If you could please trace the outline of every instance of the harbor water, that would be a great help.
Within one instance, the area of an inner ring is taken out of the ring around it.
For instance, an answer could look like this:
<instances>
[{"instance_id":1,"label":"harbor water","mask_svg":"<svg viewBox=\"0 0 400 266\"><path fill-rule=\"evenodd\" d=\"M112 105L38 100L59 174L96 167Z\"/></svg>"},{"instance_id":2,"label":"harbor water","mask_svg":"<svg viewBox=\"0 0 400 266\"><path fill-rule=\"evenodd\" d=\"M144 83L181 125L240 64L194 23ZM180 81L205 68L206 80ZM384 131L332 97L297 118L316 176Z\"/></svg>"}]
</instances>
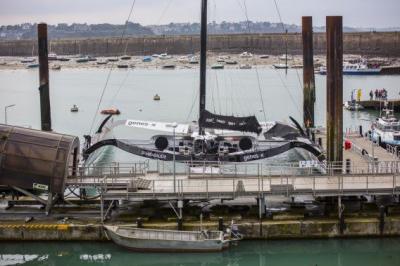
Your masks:
<instances>
[{"instance_id":1,"label":"harbor water","mask_svg":"<svg viewBox=\"0 0 400 266\"><path fill-rule=\"evenodd\" d=\"M189 254L143 253L132 253L110 243L60 242L39 242L22 242L0 243L0 265L72 265L76 266L83 265L128 265L132 266L139 265L203 265L250 266L254 265L261 266L391 266L400 265L400 238L382 238L380 239L359 239L309 240L267 241L243 241L228 250L221 253Z\"/></svg>"}]
</instances>

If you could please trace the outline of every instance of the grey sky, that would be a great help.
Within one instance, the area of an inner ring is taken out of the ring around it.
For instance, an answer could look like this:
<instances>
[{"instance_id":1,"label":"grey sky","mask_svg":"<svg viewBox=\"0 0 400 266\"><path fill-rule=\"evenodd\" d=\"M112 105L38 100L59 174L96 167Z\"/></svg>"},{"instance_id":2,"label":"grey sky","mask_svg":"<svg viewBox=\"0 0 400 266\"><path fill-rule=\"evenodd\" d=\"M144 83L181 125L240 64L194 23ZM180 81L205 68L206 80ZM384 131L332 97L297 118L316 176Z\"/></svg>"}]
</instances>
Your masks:
<instances>
[{"instance_id":1,"label":"grey sky","mask_svg":"<svg viewBox=\"0 0 400 266\"><path fill-rule=\"evenodd\" d=\"M0 25L17 24L27 22L46 22L50 24L56 24L62 22L70 23L74 22L81 23L109 23L122 24L126 19L133 0L0 0ZM375 28L384 27L400 27L400 0L276 0L280 9L283 21L287 23L300 24L301 16L310 15L314 16L314 25L323 26L325 22L325 15L342 15L346 26ZM152 24L165 24L171 22L197 22L199 18L199 12L200 0L136 0L132 20L145 25ZM210 11L209 20L224 21L242 21L246 19L243 9L244 0L209 0ZM249 19L255 21L269 21L278 22L279 20L273 0L246 0Z\"/></svg>"}]
</instances>

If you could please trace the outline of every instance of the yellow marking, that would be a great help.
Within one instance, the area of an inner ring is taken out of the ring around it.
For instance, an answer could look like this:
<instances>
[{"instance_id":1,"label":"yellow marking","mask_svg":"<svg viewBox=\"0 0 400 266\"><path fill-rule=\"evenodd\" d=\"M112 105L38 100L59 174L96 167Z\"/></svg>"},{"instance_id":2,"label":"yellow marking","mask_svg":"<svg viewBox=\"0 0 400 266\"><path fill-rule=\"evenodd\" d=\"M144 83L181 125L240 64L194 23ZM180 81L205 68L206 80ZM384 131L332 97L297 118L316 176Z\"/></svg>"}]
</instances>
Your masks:
<instances>
[{"instance_id":1,"label":"yellow marking","mask_svg":"<svg viewBox=\"0 0 400 266\"><path fill-rule=\"evenodd\" d=\"M60 230L65 230L63 231L68 230L69 226L68 224L61 224L57 226L57 229Z\"/></svg>"}]
</instances>

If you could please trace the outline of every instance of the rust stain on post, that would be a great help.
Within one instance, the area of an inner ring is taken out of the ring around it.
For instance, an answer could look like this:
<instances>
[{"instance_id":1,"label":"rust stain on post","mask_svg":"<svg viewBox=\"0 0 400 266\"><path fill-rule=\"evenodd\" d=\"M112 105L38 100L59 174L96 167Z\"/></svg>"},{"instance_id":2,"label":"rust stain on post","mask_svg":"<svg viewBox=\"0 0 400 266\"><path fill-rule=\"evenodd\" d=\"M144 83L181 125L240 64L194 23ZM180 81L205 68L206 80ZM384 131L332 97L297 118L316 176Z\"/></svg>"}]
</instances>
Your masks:
<instances>
[{"instance_id":1,"label":"rust stain on post","mask_svg":"<svg viewBox=\"0 0 400 266\"><path fill-rule=\"evenodd\" d=\"M342 16L328 16L326 19L327 30L326 34L327 42L327 116L326 120L327 126L327 160L330 162L339 162L343 161L343 31Z\"/></svg>"},{"instance_id":2,"label":"rust stain on post","mask_svg":"<svg viewBox=\"0 0 400 266\"><path fill-rule=\"evenodd\" d=\"M303 117L304 127L311 128L315 126L314 121L315 90L314 66L313 59L313 36L312 21L312 17L308 16L304 16L302 19L302 30L303 52L303 98L304 96L303 105Z\"/></svg>"},{"instance_id":3,"label":"rust stain on post","mask_svg":"<svg viewBox=\"0 0 400 266\"><path fill-rule=\"evenodd\" d=\"M38 26L38 46L39 68L39 80L40 84L39 88L40 94L41 121L41 126L42 130L47 131L51 131L51 114L50 107L49 84L49 78L48 55L48 47L47 28L47 24L41 22Z\"/></svg>"}]
</instances>

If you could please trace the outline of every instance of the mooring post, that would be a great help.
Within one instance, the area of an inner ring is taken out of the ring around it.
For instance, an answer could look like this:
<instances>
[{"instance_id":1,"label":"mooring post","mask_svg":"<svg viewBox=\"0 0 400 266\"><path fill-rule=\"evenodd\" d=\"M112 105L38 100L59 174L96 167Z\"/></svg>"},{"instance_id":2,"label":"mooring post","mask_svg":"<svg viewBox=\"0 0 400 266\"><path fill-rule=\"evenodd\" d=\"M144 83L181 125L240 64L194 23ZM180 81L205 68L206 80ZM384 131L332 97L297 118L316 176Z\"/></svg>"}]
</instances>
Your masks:
<instances>
[{"instance_id":1,"label":"mooring post","mask_svg":"<svg viewBox=\"0 0 400 266\"><path fill-rule=\"evenodd\" d=\"M218 220L218 229L219 231L223 231L224 229L224 222L223 217L219 217Z\"/></svg>"},{"instance_id":2,"label":"mooring post","mask_svg":"<svg viewBox=\"0 0 400 266\"><path fill-rule=\"evenodd\" d=\"M328 16L326 19L327 31L326 35L327 45L327 124L327 158L328 162L343 162L343 33L342 16Z\"/></svg>"},{"instance_id":3,"label":"mooring post","mask_svg":"<svg viewBox=\"0 0 400 266\"><path fill-rule=\"evenodd\" d=\"M48 56L48 49L47 28L47 24L41 22L38 26L38 45L39 77L40 87L39 85L40 98L41 120L41 129L44 131L52 131L51 126L51 117L49 89L49 79Z\"/></svg>"},{"instance_id":4,"label":"mooring post","mask_svg":"<svg viewBox=\"0 0 400 266\"><path fill-rule=\"evenodd\" d=\"M345 227L345 223L344 216L343 211L344 213L344 209L341 202L341 196L338 196L338 208L339 224L339 229L340 235L342 235L344 231Z\"/></svg>"},{"instance_id":5,"label":"mooring post","mask_svg":"<svg viewBox=\"0 0 400 266\"><path fill-rule=\"evenodd\" d=\"M380 234L382 235L384 231L385 219L385 208L382 204L379 208L379 214L380 212L379 221L379 226Z\"/></svg>"},{"instance_id":6,"label":"mooring post","mask_svg":"<svg viewBox=\"0 0 400 266\"><path fill-rule=\"evenodd\" d=\"M303 51L303 123L306 128L314 128L314 116L315 94L315 80L314 73L313 50L313 36L312 21L312 17L308 16L302 16L302 29Z\"/></svg>"}]
</instances>

